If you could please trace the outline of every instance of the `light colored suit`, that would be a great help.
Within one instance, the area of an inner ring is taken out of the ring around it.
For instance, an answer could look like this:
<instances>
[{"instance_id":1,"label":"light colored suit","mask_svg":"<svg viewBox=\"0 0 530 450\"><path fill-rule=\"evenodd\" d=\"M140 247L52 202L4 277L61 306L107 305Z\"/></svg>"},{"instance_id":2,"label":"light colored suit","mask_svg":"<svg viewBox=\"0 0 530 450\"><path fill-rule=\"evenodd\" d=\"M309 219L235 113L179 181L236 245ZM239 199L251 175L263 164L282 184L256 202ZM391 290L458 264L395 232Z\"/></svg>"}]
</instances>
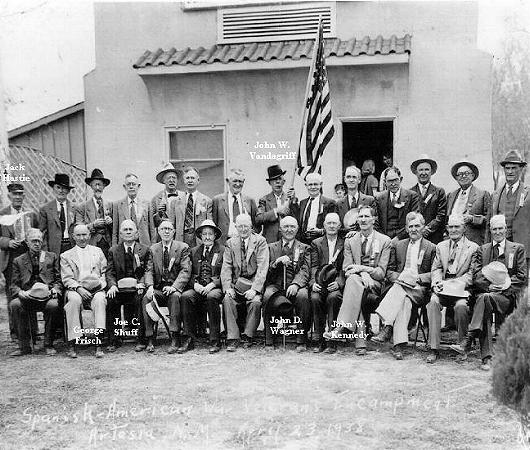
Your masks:
<instances>
[{"instance_id":1,"label":"light colored suit","mask_svg":"<svg viewBox=\"0 0 530 450\"><path fill-rule=\"evenodd\" d=\"M55 199L41 206L39 213L39 227L43 234L43 249L53 252L60 256L61 250L61 241L63 236L60 223L59 213L57 209L57 203ZM67 229L75 222L75 205L67 199L66 202L66 211Z\"/></svg>"},{"instance_id":2,"label":"light colored suit","mask_svg":"<svg viewBox=\"0 0 530 450\"><path fill-rule=\"evenodd\" d=\"M186 242L190 247L194 247L200 244L200 240L194 237L195 229L199 227L204 220L208 219L212 219L212 200L207 196L197 191L196 198L194 202L193 221L192 227L193 233L192 241L189 242L185 240L184 231L184 226L187 203L186 198L187 196L187 192L179 192L178 197L173 197L168 207L168 218L175 228L175 233L174 240Z\"/></svg>"},{"instance_id":3,"label":"light colored suit","mask_svg":"<svg viewBox=\"0 0 530 450\"><path fill-rule=\"evenodd\" d=\"M337 317L337 323L343 323L352 332L356 331L359 335L365 332L365 320L369 320L369 316L365 318L363 303L366 303L368 293L379 295L390 258L391 238L374 230L371 244L366 249L367 255L370 255L370 265L373 269L370 276L374 282L374 287L369 289L364 286L360 274L354 274L348 277L346 280L342 304ZM347 267L352 264L362 265L361 253L362 237L361 233L357 233L352 237L345 240L343 268L346 272ZM362 336L356 340L356 348L362 348L366 347L366 341Z\"/></svg>"},{"instance_id":4,"label":"light colored suit","mask_svg":"<svg viewBox=\"0 0 530 450\"><path fill-rule=\"evenodd\" d=\"M81 286L80 277L81 263L78 254L77 246L65 252L60 255L61 278L66 291L66 303L64 307L66 317L67 333L67 340L69 341L82 337L80 319L81 309L84 307L90 307L94 314L95 328L104 330L106 327L106 299L104 290L106 286L106 279L105 275L107 268L107 261L101 249L91 245L87 245L88 252L88 256L91 260L91 274L97 276L100 282L100 289L93 294L89 304L83 301L81 297L75 290ZM101 339L102 335L96 336Z\"/></svg>"},{"instance_id":5,"label":"light colored suit","mask_svg":"<svg viewBox=\"0 0 530 450\"><path fill-rule=\"evenodd\" d=\"M137 196L136 200L137 204L137 225L139 236L139 242L144 245L149 247L156 240L150 227L151 218L150 216L151 212L148 200L139 199ZM130 210L128 203L128 197L125 198L114 203L112 211L113 224L112 239L112 246L116 245L120 242L119 233L120 226L123 221L127 219L131 219Z\"/></svg>"},{"instance_id":6,"label":"light colored suit","mask_svg":"<svg viewBox=\"0 0 530 450\"><path fill-rule=\"evenodd\" d=\"M229 238L228 234L230 227L230 217L228 196L233 194L225 193L216 195L213 199L212 208L212 219L221 230L222 231L222 235L219 240L220 244L224 245ZM257 212L257 207L254 199L242 193L241 196L243 211L240 212L250 215L254 229L257 232L261 231L255 227L255 220Z\"/></svg>"},{"instance_id":7,"label":"light colored suit","mask_svg":"<svg viewBox=\"0 0 530 450\"><path fill-rule=\"evenodd\" d=\"M252 233L249 238L246 254L247 274L252 282L252 289L258 293L250 302L244 297L237 294L235 299L225 295L223 302L227 325L227 339L236 340L240 338L237 322L237 303L244 301L247 305L247 315L245 329L245 333L250 339L254 336L260 321L261 301L261 295L267 275L269 266L269 249L266 240L263 236ZM242 259L241 238L237 236L228 240L225 247L221 272L221 283L224 291L234 287L237 280L242 275Z\"/></svg>"},{"instance_id":8,"label":"light colored suit","mask_svg":"<svg viewBox=\"0 0 530 450\"><path fill-rule=\"evenodd\" d=\"M429 323L429 342L431 350L438 350L440 345L441 311L444 306L454 306L455 316L459 340L460 341L466 336L469 319L469 312L466 298L449 297L432 293L430 301L427 306L428 319ZM473 277L478 267L479 247L476 243L463 236L459 242L459 246L456 253L455 262L456 269L454 278L462 281L468 290L471 286L473 281ZM438 281L442 281L446 279L449 266L451 240L446 240L439 243L436 248L436 255L433 264L431 275L431 283L433 287Z\"/></svg>"},{"instance_id":9,"label":"light colored suit","mask_svg":"<svg viewBox=\"0 0 530 450\"><path fill-rule=\"evenodd\" d=\"M176 198L182 196L183 192L178 190L175 191L175 196L168 198L166 189L164 189L155 195L151 200L149 204L150 216L149 214L150 222L150 233L152 237L152 242L155 243L160 241L160 238L156 230L160 224L164 220L169 219L169 213L171 202ZM166 210L163 214L158 212L158 207L162 201L167 204Z\"/></svg>"}]
</instances>

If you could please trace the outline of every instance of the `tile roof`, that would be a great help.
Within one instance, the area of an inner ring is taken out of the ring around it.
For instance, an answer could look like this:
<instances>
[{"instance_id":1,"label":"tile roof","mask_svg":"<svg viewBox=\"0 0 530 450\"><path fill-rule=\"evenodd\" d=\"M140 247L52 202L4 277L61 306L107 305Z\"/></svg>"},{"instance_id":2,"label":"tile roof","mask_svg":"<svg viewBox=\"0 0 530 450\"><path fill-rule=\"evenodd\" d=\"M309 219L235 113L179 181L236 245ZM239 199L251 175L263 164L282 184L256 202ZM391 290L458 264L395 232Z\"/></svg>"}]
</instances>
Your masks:
<instances>
[{"instance_id":1,"label":"tile roof","mask_svg":"<svg viewBox=\"0 0 530 450\"><path fill-rule=\"evenodd\" d=\"M290 41L230 44L213 45L209 48L200 47L193 49L187 48L180 50L173 48L166 51L159 49L155 51L146 50L133 66L137 69L152 66L192 65L209 64L218 62L223 63L250 61L249 62L293 59L312 58L314 39L302 40ZM367 36L360 40L353 38L346 41L337 38L325 39L325 57L334 56L341 57L346 56L402 54L411 52L411 35L407 34L400 38L393 35L387 40L380 36L374 39Z\"/></svg>"}]
</instances>

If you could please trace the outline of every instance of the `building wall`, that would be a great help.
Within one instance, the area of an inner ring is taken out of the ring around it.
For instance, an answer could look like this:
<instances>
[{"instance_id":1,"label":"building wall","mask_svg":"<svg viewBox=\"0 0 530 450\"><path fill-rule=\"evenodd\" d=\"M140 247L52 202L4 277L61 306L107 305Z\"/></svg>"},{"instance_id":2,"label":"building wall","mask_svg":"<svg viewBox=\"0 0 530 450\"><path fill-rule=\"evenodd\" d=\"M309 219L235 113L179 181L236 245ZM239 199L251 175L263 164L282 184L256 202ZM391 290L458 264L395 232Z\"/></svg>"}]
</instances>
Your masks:
<instances>
[{"instance_id":1,"label":"building wall","mask_svg":"<svg viewBox=\"0 0 530 450\"><path fill-rule=\"evenodd\" d=\"M88 168L99 167L110 177L117 180L109 188L110 198L123 195L121 179L126 172L133 171L141 175L145 197L153 195L160 189L153 176L169 155L163 127L217 124L226 124L227 167L242 167L247 173L246 192L257 197L268 189L265 179L265 166L275 161L252 160L249 152L256 142L290 141L291 149L296 150L308 69L272 70L140 77L132 66L145 50L209 46L216 43L216 10L183 11L178 4L165 3L99 4L95 4L96 22L96 69L85 77L85 110ZM483 174L478 183L487 188L492 188L491 169L490 56L476 50L477 4L461 2L337 2L338 37L342 39L412 34L412 52L409 64L336 67L329 67L332 106L337 132L324 157L325 192L329 194L341 175L341 120L363 117L395 117L394 150L396 164L404 169L405 184L410 185L414 180L407 167L421 153L428 153L437 159L440 167L435 182L449 189L457 185L449 174L451 163L465 157L476 163ZM281 163L286 170L294 167L294 161ZM301 196L301 185L296 183Z\"/></svg>"},{"instance_id":2,"label":"building wall","mask_svg":"<svg viewBox=\"0 0 530 450\"><path fill-rule=\"evenodd\" d=\"M66 162L71 163L81 168L85 168L85 135L84 112L81 110L59 119L33 129L23 134L18 135L9 139L9 144L28 146L40 151L46 155L54 156Z\"/></svg>"}]
</instances>

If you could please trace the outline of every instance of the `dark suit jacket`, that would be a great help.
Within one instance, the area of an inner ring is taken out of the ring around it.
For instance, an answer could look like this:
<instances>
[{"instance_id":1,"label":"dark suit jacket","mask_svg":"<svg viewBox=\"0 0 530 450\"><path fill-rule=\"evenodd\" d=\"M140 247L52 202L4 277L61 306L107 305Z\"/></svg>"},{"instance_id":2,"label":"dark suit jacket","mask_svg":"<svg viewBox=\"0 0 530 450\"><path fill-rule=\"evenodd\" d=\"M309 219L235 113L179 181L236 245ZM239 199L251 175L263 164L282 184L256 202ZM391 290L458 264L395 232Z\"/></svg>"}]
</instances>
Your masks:
<instances>
[{"instance_id":1,"label":"dark suit jacket","mask_svg":"<svg viewBox=\"0 0 530 450\"><path fill-rule=\"evenodd\" d=\"M345 198L341 199L337 202L337 211L339 215L341 222L343 222L344 217L349 210L348 197L346 196ZM375 209L376 207L375 202L375 198L369 195L366 195L362 193L359 193L359 199L357 207L358 208L361 206L367 206L371 207Z\"/></svg>"},{"instance_id":2,"label":"dark suit jacket","mask_svg":"<svg viewBox=\"0 0 530 450\"><path fill-rule=\"evenodd\" d=\"M325 217L328 213L338 212L337 205L335 201L322 195L320 196L319 211L316 223L316 227L322 230L323 235L323 225ZM297 213L297 217L300 228L299 229L299 236L302 237L306 230L302 230L303 221L303 217L305 212L306 206L310 198L308 197L300 201L299 207Z\"/></svg>"},{"instance_id":3,"label":"dark suit jacket","mask_svg":"<svg viewBox=\"0 0 530 450\"><path fill-rule=\"evenodd\" d=\"M274 209L278 206L276 200L275 195L271 192L259 199L259 203L255 220L257 226L263 226L263 230L262 234L266 239L268 243L273 243L280 239L279 226L279 222L282 217L295 214L298 210L297 205L297 200L293 199L288 212L286 214L282 214L278 216L275 214ZM284 191L282 194L282 202L288 201L287 195Z\"/></svg>"},{"instance_id":4,"label":"dark suit jacket","mask_svg":"<svg viewBox=\"0 0 530 450\"><path fill-rule=\"evenodd\" d=\"M230 222L230 217L228 209L229 208L228 195L230 194L225 192L217 195L213 198L212 211L213 220L217 226L221 229L222 235L219 241L223 246L228 238L228 233ZM242 193L241 196L244 211L241 211L241 214L245 212L251 216L253 226L255 231L259 233L260 229L256 225L256 221L257 207L254 199Z\"/></svg>"},{"instance_id":5,"label":"dark suit jacket","mask_svg":"<svg viewBox=\"0 0 530 450\"><path fill-rule=\"evenodd\" d=\"M225 247L216 241L212 247L209 259L210 266L213 262L212 273L212 281L215 285L216 288L221 288L221 284L220 277ZM190 279L189 288L193 289L193 284L198 281L200 273L200 265L203 259L204 245L201 244L191 249L192 274Z\"/></svg>"},{"instance_id":6,"label":"dark suit jacket","mask_svg":"<svg viewBox=\"0 0 530 450\"><path fill-rule=\"evenodd\" d=\"M75 210L75 223L83 223L88 226L90 233L90 239L89 244L96 246L101 239L105 239L109 246L112 244L112 224L102 226L95 228L94 223L97 218L97 210L92 197L91 199L77 206ZM108 215L112 217L113 206L112 202L104 200L103 203L104 210L108 211Z\"/></svg>"},{"instance_id":7,"label":"dark suit jacket","mask_svg":"<svg viewBox=\"0 0 530 450\"><path fill-rule=\"evenodd\" d=\"M418 259L418 275L420 288L407 290L407 292L417 304L422 304L430 299L425 297L430 290L431 284L431 272L432 266L436 253L436 246L425 238L423 238L420 244ZM400 274L405 268L407 252L410 238L391 243L390 258L386 274L388 282L393 283L397 280Z\"/></svg>"},{"instance_id":8,"label":"dark suit jacket","mask_svg":"<svg viewBox=\"0 0 530 450\"><path fill-rule=\"evenodd\" d=\"M125 251L124 244L121 243L110 248L107 260L107 269L106 273L107 287L117 286L118 279L119 280L126 277L125 268ZM149 247L136 242L134 246L133 255L133 262L134 276L139 283L145 283L145 274L152 270L152 261Z\"/></svg>"},{"instance_id":9,"label":"dark suit jacket","mask_svg":"<svg viewBox=\"0 0 530 450\"><path fill-rule=\"evenodd\" d=\"M489 193L472 185L468 196L468 205L465 213L473 216L473 221L466 224L466 229L465 234L468 239L476 243L480 246L484 243L485 235L487 227L487 218L488 218L491 205L491 197ZM448 194L447 199L447 218L452 213L456 199L461 190L460 188Z\"/></svg>"},{"instance_id":10,"label":"dark suit jacket","mask_svg":"<svg viewBox=\"0 0 530 450\"><path fill-rule=\"evenodd\" d=\"M262 292L264 287L269 265L269 252L267 243L264 237L258 234L252 233L249 239L248 247L246 253L246 260L248 273L252 280L252 289L258 293ZM233 287L235 283L241 274L241 264L242 260L241 241L240 237L236 236L228 240L225 247L221 272L221 281L224 292Z\"/></svg>"},{"instance_id":11,"label":"dark suit jacket","mask_svg":"<svg viewBox=\"0 0 530 450\"><path fill-rule=\"evenodd\" d=\"M41 251L41 255L39 259L39 275L42 280L50 289L54 288L60 295L63 290L61 280L59 264L59 256L54 253L45 251ZM13 262L13 272L11 286L10 285L12 297L16 297L21 290L27 290L31 288L32 264L29 255L29 251L15 258Z\"/></svg>"},{"instance_id":12,"label":"dark suit jacket","mask_svg":"<svg viewBox=\"0 0 530 450\"><path fill-rule=\"evenodd\" d=\"M329 258L329 250L327 236L323 236L312 241L311 246L311 273L310 288L316 282L315 277L317 270L323 266L328 264ZM345 283L344 272L342 271L344 256L344 238L338 237L335 247L335 255L337 255L333 264L337 271L338 275L336 280L341 290L343 290Z\"/></svg>"},{"instance_id":13,"label":"dark suit jacket","mask_svg":"<svg viewBox=\"0 0 530 450\"><path fill-rule=\"evenodd\" d=\"M399 202L405 204L398 211L400 228L396 236L399 239L406 239L408 235L405 228L407 213L414 211L415 212L419 212L419 197L416 192L401 188L400 196L398 200ZM390 191L386 190L377 194L376 199L378 221L375 228L380 232L384 234L388 234L388 212L390 205Z\"/></svg>"},{"instance_id":14,"label":"dark suit jacket","mask_svg":"<svg viewBox=\"0 0 530 450\"><path fill-rule=\"evenodd\" d=\"M55 198L41 207L39 213L39 227L44 234L43 249L56 253L58 256L60 253L62 236L59 215ZM75 224L75 206L68 200L66 200L67 220L67 226L69 229L74 222Z\"/></svg>"},{"instance_id":15,"label":"dark suit jacket","mask_svg":"<svg viewBox=\"0 0 530 450\"><path fill-rule=\"evenodd\" d=\"M300 288L307 287L310 279L311 255L309 246L300 242L295 240L293 244L293 248L292 263L298 257L297 261L293 268L294 277L291 284L295 284ZM283 284L283 264L278 264L275 268L271 265L283 254L283 240L279 240L279 241L269 244L269 270L267 280L267 284L271 283L281 287Z\"/></svg>"},{"instance_id":16,"label":"dark suit jacket","mask_svg":"<svg viewBox=\"0 0 530 450\"><path fill-rule=\"evenodd\" d=\"M169 274L169 278L172 282L172 286L181 294L188 283L191 276L191 266L190 253L188 245L182 242L176 241L171 241L171 245L169 253L170 263ZM158 242L150 247L152 262L152 270L145 273L145 283L147 287L152 285L156 288L161 285L163 273L163 246L162 242Z\"/></svg>"},{"instance_id":17,"label":"dark suit jacket","mask_svg":"<svg viewBox=\"0 0 530 450\"><path fill-rule=\"evenodd\" d=\"M160 241L160 238L156 232L156 230L162 221L169 218L170 206L168 203L167 205L165 213L160 214L158 211L158 207L161 201L167 200L166 195L165 189L156 194L149 203L149 216L150 224L149 222L150 233L152 236L152 242L156 242ZM178 196L177 197L182 196L183 192L178 190L174 193ZM175 197L171 197L171 199L175 198Z\"/></svg>"},{"instance_id":18,"label":"dark suit jacket","mask_svg":"<svg viewBox=\"0 0 530 450\"><path fill-rule=\"evenodd\" d=\"M505 259L504 261L511 279L511 287L501 293L514 300L519 291L526 285L527 277L527 272L526 253L523 245L506 240L504 252ZM488 242L479 249L478 256L479 263L475 275L473 287L475 292L489 292L489 288L490 282L482 275L481 268L493 261L493 242Z\"/></svg>"},{"instance_id":19,"label":"dark suit jacket","mask_svg":"<svg viewBox=\"0 0 530 450\"><path fill-rule=\"evenodd\" d=\"M529 229L530 219L530 186L525 186L521 180L517 193L516 200L516 207L512 227L513 236L512 237L513 241L523 244L526 249L530 249L530 233ZM504 212L499 209L500 198L505 186L502 186L493 193L492 201L491 216L498 214L503 214Z\"/></svg>"},{"instance_id":20,"label":"dark suit jacket","mask_svg":"<svg viewBox=\"0 0 530 450\"><path fill-rule=\"evenodd\" d=\"M14 259L26 252L29 249L24 241L17 249L9 249L9 241L16 238L15 233L14 226L0 225L0 272L4 272L7 268L11 266ZM38 216L32 211L26 215L26 230L30 227L37 228L39 227ZM8 206L0 211L0 216L11 214L11 206ZM28 210L22 209L23 212Z\"/></svg>"},{"instance_id":21,"label":"dark suit jacket","mask_svg":"<svg viewBox=\"0 0 530 450\"><path fill-rule=\"evenodd\" d=\"M434 244L439 243L443 238L445 229L447 208L447 199L444 189L436 186L435 187L431 182L424 198L422 197L419 185L417 184L410 189L418 194L419 202L419 211L424 217L426 225L426 232L425 237Z\"/></svg>"}]
</instances>

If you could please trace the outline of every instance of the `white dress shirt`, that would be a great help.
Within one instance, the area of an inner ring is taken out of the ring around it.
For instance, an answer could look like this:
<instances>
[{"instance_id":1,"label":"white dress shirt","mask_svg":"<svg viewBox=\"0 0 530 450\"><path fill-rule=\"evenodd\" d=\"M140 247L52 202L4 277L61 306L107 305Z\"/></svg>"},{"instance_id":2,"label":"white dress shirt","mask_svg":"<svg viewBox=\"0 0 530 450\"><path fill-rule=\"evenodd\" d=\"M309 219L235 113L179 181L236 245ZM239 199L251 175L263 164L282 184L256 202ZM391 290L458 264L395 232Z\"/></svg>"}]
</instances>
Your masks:
<instances>
[{"instance_id":1,"label":"white dress shirt","mask_svg":"<svg viewBox=\"0 0 530 450\"><path fill-rule=\"evenodd\" d=\"M241 193L237 194L232 194L230 191L228 194L228 209L230 221L231 222L235 224L235 217L233 217L233 213L234 195L236 195L236 198L238 202L240 214L244 214L243 204L241 196Z\"/></svg>"},{"instance_id":2,"label":"white dress shirt","mask_svg":"<svg viewBox=\"0 0 530 450\"><path fill-rule=\"evenodd\" d=\"M460 191L454 205L452 213L455 214L463 214L466 212L467 208L469 192L470 192L471 186L469 186L466 190L460 189Z\"/></svg>"},{"instance_id":3,"label":"white dress shirt","mask_svg":"<svg viewBox=\"0 0 530 450\"><path fill-rule=\"evenodd\" d=\"M328 260L328 264L331 264L334 260L334 256L337 240L336 236L334 240L329 240L331 239L327 238L328 248L329 253Z\"/></svg>"},{"instance_id":4,"label":"white dress shirt","mask_svg":"<svg viewBox=\"0 0 530 450\"><path fill-rule=\"evenodd\" d=\"M355 206L356 204L358 208L359 206L359 198L360 196L358 190L355 196L348 194L348 205L351 209L351 206L354 202L355 199Z\"/></svg>"},{"instance_id":5,"label":"white dress shirt","mask_svg":"<svg viewBox=\"0 0 530 450\"><path fill-rule=\"evenodd\" d=\"M313 229L317 228L317 220L319 212L320 207L321 195L317 195L311 203L308 199L308 201L311 205L310 215L309 216L307 226L307 230Z\"/></svg>"},{"instance_id":6,"label":"white dress shirt","mask_svg":"<svg viewBox=\"0 0 530 450\"><path fill-rule=\"evenodd\" d=\"M407 256L406 260L408 260L409 264L407 268L417 270L418 266L418 260L421 243L421 238L415 241L410 240L407 249Z\"/></svg>"},{"instance_id":7,"label":"white dress shirt","mask_svg":"<svg viewBox=\"0 0 530 450\"><path fill-rule=\"evenodd\" d=\"M511 186L512 187L507 186L507 189L506 194L511 193L511 194L515 194L519 186L520 182L521 181L518 181Z\"/></svg>"}]
</instances>

